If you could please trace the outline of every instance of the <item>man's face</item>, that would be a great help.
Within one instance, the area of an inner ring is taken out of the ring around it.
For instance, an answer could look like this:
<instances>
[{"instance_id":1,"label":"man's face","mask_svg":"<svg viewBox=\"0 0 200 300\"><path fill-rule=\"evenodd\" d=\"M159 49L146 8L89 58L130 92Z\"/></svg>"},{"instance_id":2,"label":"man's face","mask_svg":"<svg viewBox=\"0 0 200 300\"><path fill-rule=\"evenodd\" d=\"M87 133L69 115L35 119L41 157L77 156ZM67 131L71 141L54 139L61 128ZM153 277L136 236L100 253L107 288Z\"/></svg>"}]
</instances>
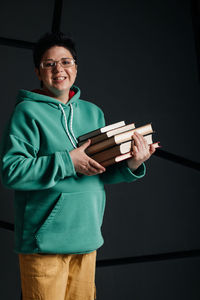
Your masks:
<instances>
[{"instance_id":1,"label":"man's face","mask_svg":"<svg viewBox=\"0 0 200 300\"><path fill-rule=\"evenodd\" d=\"M77 70L77 65L74 64L74 65L68 68L63 68L60 63L56 63L56 65L51 69L44 69L40 66L39 70L37 69L35 70L38 77L43 83L43 89L55 96L64 95L68 96L69 90L70 88L73 84L76 78ZM60 61L60 59L65 58L73 58L73 57L70 51L63 47L59 46L53 46L46 51L43 56L41 62L51 59L55 61Z\"/></svg>"}]
</instances>

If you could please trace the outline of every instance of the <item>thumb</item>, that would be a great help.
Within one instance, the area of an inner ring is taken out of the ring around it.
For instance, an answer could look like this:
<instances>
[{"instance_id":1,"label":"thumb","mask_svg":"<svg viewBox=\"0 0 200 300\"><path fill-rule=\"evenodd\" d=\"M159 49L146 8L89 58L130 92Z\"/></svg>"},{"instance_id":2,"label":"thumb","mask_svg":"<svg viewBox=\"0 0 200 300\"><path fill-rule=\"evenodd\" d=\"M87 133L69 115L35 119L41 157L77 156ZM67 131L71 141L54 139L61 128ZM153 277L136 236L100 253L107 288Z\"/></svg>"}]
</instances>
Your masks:
<instances>
[{"instance_id":1,"label":"thumb","mask_svg":"<svg viewBox=\"0 0 200 300\"><path fill-rule=\"evenodd\" d=\"M153 144L150 144L150 147L149 150L151 156L156 150L156 149Z\"/></svg>"},{"instance_id":2,"label":"thumb","mask_svg":"<svg viewBox=\"0 0 200 300\"><path fill-rule=\"evenodd\" d=\"M88 146L89 148L90 143L91 145L91 140L89 139L88 138L87 142L86 142L82 145L79 147L84 151Z\"/></svg>"}]
</instances>

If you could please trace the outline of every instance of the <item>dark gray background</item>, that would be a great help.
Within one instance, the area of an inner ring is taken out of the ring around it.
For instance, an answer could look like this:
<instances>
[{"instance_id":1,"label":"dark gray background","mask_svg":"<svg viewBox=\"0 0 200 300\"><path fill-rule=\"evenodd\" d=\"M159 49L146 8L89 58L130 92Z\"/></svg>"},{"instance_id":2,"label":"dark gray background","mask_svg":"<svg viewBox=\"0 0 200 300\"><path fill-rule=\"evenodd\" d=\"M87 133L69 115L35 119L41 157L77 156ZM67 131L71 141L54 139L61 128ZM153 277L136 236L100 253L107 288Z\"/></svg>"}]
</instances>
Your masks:
<instances>
[{"instance_id":1,"label":"dark gray background","mask_svg":"<svg viewBox=\"0 0 200 300\"><path fill-rule=\"evenodd\" d=\"M199 162L199 99L200 95L198 65L191 5L190 0L134 0L88 1L75 0L63 2L61 29L64 33L71 32L77 44L78 54L78 77L76 83L82 90L82 99L94 102L103 109L108 124L117 121L136 122L137 126L151 121L155 132L155 139L161 141L162 149L195 161ZM200 209L198 189L199 185L199 172L154 156L147 163L147 174L143 179L131 184L121 184L107 187L107 204L103 227L105 243L98 253L98 259L136 256L200 249L200 240L199 236L200 224L199 213ZM98 268L96 279L98 300L116 299L161 300L195 300L200 298L200 257L102 268ZM54 0L13 1L2 1L0 5L0 37L34 42L44 33L51 30L54 5ZM0 45L1 57L1 94L0 135L15 104L16 95L19 88L32 89L39 86L34 71L31 50ZM17 256L13 252L13 233L0 229L1 252L1 269L0 273L1 291L1 300L19 299L20 289ZM13 222L13 192L5 189L1 185L0 220Z\"/></svg>"}]
</instances>

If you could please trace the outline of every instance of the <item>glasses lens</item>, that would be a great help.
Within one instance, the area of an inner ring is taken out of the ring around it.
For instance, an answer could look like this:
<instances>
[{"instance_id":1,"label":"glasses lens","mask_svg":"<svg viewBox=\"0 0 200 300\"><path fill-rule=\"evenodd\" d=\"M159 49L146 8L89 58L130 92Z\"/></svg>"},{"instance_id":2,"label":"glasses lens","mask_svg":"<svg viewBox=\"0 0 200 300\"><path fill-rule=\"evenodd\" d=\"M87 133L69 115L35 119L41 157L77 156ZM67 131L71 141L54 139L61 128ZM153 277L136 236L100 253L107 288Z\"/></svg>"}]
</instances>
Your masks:
<instances>
[{"instance_id":1,"label":"glasses lens","mask_svg":"<svg viewBox=\"0 0 200 300\"><path fill-rule=\"evenodd\" d=\"M61 60L61 64L63 68L67 68L73 66L74 64L74 60L71 58L64 58L62 59Z\"/></svg>"},{"instance_id":2,"label":"glasses lens","mask_svg":"<svg viewBox=\"0 0 200 300\"><path fill-rule=\"evenodd\" d=\"M45 69L49 69L55 66L55 62L53 60L49 60L47 61L43 61L42 63L42 67Z\"/></svg>"}]
</instances>

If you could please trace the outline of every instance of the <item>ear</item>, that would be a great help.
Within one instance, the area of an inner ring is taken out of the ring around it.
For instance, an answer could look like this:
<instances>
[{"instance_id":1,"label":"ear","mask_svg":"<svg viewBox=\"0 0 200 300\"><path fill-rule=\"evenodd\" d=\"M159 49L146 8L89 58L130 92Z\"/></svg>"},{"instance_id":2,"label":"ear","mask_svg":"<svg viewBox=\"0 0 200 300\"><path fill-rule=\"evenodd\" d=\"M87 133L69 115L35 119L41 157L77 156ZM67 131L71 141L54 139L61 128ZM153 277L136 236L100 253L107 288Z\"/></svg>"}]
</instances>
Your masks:
<instances>
[{"instance_id":1,"label":"ear","mask_svg":"<svg viewBox=\"0 0 200 300\"><path fill-rule=\"evenodd\" d=\"M34 70L39 80L41 81L40 70L37 68L34 69Z\"/></svg>"}]
</instances>

